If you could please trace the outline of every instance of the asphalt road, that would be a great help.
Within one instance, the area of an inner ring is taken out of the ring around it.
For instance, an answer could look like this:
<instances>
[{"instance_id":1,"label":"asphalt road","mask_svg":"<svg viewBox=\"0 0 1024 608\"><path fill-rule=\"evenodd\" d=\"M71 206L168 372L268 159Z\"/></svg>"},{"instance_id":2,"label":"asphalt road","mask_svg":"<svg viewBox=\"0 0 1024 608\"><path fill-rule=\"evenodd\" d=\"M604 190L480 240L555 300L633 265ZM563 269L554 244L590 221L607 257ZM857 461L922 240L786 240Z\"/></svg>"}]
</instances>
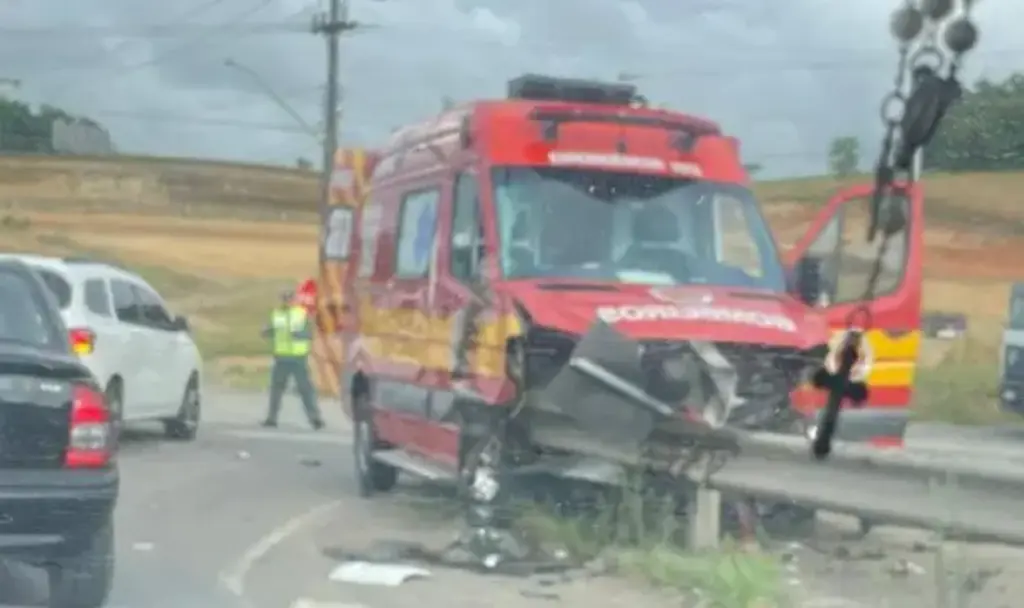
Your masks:
<instances>
[{"instance_id":1,"label":"asphalt road","mask_svg":"<svg viewBox=\"0 0 1024 608\"><path fill-rule=\"evenodd\" d=\"M382 544L410 540L440 549L458 529L447 502L415 488L367 501L356 497L347 427L336 405L324 403L329 429L316 433L306 426L297 403L288 402L280 430L262 430L256 426L264 410L263 396L219 392L207 397L206 418L200 437L190 444L165 441L155 429L133 429L124 443L121 459L123 481L121 500L116 514L117 574L109 608L412 608L423 606L526 608L543 602L601 607L640 605L650 608L679 605L677 599L613 577L548 580L486 577L465 571L430 568L430 577L394 588L348 585L328 580L342 554L378 553ZM824 537L792 546L790 582L807 590L808 606L875 606L888 597L900 598L899 606L929 608L936 605L928 570L935 557L926 534L883 529L863 542ZM1024 571L1024 555L1006 548L971 546L965 568L984 580L981 591L985 606L1000 606L1020 583L1012 573ZM0 607L46 605L41 573L16 567L0 569ZM965 447L977 438L946 436L941 440Z\"/></svg>"},{"instance_id":2,"label":"asphalt road","mask_svg":"<svg viewBox=\"0 0 1024 608\"><path fill-rule=\"evenodd\" d=\"M315 434L300 418L298 403L290 403L281 428L271 432L256 427L264 408L264 398L239 394L218 394L212 399L208 395L207 418L196 441L184 444L163 439L157 427L127 430L120 458L122 489L115 520L117 543L117 571L109 608L253 608L264 604L248 602L245 587L255 548L277 529L321 505L330 504L344 496L353 496L345 442L348 436L339 412L330 412L330 404L324 404L333 427ZM0 576L0 607L46 605L42 573L7 564ZM274 580L285 585L294 575L294 567L289 566L274 574Z\"/></svg>"}]
</instances>

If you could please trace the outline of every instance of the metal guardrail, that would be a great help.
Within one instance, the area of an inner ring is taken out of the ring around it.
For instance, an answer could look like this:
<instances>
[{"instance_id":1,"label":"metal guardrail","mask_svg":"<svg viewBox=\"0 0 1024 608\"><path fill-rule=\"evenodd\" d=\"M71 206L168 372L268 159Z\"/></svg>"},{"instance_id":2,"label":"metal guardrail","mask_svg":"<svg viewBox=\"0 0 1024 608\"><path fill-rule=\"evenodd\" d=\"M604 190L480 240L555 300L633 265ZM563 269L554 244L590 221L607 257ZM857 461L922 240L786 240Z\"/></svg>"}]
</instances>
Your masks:
<instances>
[{"instance_id":1,"label":"metal guardrail","mask_svg":"<svg viewBox=\"0 0 1024 608\"><path fill-rule=\"evenodd\" d=\"M709 450L732 454L719 464L699 460L688 466L687 475L699 484L690 507L690 538L695 548L715 544L720 536L721 491L754 498L790 501L809 507L858 516L870 522L899 524L943 530L949 534L1024 544L1024 471L1018 462L957 451L946 454L942 452L879 448L865 444L837 442L830 457L824 461L813 458L807 437L722 428L713 430L697 442ZM662 422L675 418L666 408L611 368L630 369L627 364L636 348L599 325L577 345L577 354L551 386L557 386L552 398L565 397L576 390L598 387L618 399L614 407L633 407ZM648 466L638 450L625 443L618 448L605 442L573 438L563 430L535 433L535 441L567 451L605 459L629 468ZM588 340L597 345L587 354ZM712 447L716 439L724 448Z\"/></svg>"},{"instance_id":2,"label":"metal guardrail","mask_svg":"<svg viewBox=\"0 0 1024 608\"><path fill-rule=\"evenodd\" d=\"M1024 469L984 458L969 458L963 453L946 455L909 449L883 449L857 444L837 444L829 460L817 461L810 456L808 442L805 438L759 433L745 433L740 435L741 453L709 476L701 492L718 491L791 501L810 507L853 515L872 521L944 530L950 534L1024 545ZM698 512L693 521L717 526L716 518ZM707 538L718 530L702 530L697 535ZM697 500L697 508L708 502Z\"/></svg>"}]
</instances>

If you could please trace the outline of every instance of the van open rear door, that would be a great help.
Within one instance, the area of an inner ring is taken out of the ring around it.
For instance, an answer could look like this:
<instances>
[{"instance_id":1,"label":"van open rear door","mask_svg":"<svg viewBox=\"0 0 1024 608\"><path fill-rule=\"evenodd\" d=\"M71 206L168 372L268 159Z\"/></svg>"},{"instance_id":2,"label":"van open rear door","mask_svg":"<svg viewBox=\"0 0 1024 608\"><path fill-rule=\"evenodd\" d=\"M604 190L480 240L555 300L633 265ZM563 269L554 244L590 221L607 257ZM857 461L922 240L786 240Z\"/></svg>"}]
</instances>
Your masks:
<instances>
[{"instance_id":1,"label":"van open rear door","mask_svg":"<svg viewBox=\"0 0 1024 608\"><path fill-rule=\"evenodd\" d=\"M849 440L870 440L882 443L897 443L905 431L911 402L914 373L921 342L920 330L923 271L923 198L920 184L899 186L893 195L883 200L883 215L902 218L902 223L891 224L894 230L882 257L875 291L865 307L870 314L866 329L865 373L869 391L868 403L862 409L844 411L838 437ZM819 293L810 304L824 310L833 331L833 345L841 340L853 313L861 303L879 255L882 239L881 233L869 241L867 237L873 185L863 184L844 189L833 197L812 222L809 230L790 253L794 267L813 268L819 277ZM801 392L794 404L806 413L812 413L824 403L824 393L812 394Z\"/></svg>"},{"instance_id":2,"label":"van open rear door","mask_svg":"<svg viewBox=\"0 0 1024 608\"><path fill-rule=\"evenodd\" d=\"M321 221L316 314L317 328L314 343L314 354L317 362L315 375L318 388L333 395L340 396L340 379L345 360L343 333L353 326L355 308L352 304L353 294L349 293L352 252L360 245L355 223L361 221L361 211L369 192L369 182L376 160L374 153L361 149L339 149L335 156L335 168L332 176L329 204L321 213Z\"/></svg>"}]
</instances>

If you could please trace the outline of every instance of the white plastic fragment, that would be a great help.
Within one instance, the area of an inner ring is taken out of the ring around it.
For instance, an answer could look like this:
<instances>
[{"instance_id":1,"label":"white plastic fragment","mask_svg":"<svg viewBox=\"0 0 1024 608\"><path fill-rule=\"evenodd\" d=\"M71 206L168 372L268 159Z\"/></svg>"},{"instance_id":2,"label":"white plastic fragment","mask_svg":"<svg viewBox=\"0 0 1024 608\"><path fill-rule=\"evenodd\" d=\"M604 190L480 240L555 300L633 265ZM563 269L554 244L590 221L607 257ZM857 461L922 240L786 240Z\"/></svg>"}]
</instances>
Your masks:
<instances>
[{"instance_id":1,"label":"white plastic fragment","mask_svg":"<svg viewBox=\"0 0 1024 608\"><path fill-rule=\"evenodd\" d=\"M430 572L422 568L400 564L389 564L360 561L350 561L341 564L331 571L328 577L330 581L355 584L393 587L397 587L409 580L413 579L430 577Z\"/></svg>"}]
</instances>

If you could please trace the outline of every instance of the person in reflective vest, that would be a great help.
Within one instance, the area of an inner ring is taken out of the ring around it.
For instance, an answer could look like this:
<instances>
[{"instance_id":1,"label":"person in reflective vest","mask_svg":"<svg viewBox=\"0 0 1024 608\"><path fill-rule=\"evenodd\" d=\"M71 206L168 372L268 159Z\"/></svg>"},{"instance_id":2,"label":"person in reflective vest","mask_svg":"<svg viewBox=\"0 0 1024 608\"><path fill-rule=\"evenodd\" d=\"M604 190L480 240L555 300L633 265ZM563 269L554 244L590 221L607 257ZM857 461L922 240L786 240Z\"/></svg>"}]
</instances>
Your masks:
<instances>
[{"instance_id":1,"label":"person in reflective vest","mask_svg":"<svg viewBox=\"0 0 1024 608\"><path fill-rule=\"evenodd\" d=\"M317 402L317 396L311 380L308 358L312 348L312 335L311 322L306 308L296 303L294 293L289 290L282 294L281 305L272 311L270 321L263 331L263 336L271 340L273 356L269 393L269 410L263 426L276 428L283 394L287 387L289 379L293 376L308 419L312 427L317 430L323 428L324 424Z\"/></svg>"}]
</instances>

